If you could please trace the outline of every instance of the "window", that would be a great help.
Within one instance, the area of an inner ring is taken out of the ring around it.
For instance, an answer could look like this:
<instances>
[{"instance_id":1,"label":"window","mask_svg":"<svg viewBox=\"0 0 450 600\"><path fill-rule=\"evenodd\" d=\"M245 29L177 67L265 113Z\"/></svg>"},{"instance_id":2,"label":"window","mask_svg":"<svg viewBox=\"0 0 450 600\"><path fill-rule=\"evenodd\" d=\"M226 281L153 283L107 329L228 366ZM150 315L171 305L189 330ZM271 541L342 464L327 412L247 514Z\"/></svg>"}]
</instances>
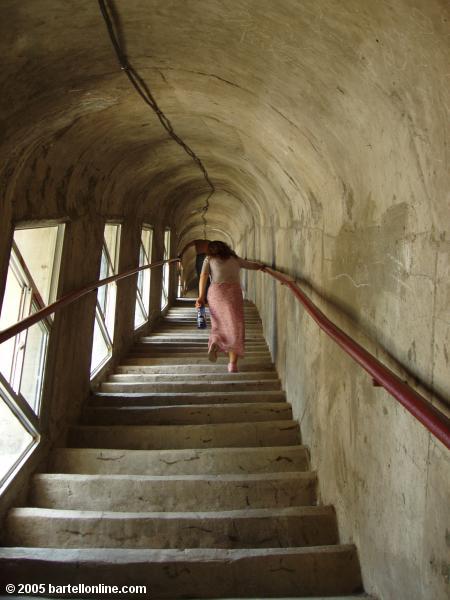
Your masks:
<instances>
[{"instance_id":1,"label":"window","mask_svg":"<svg viewBox=\"0 0 450 600\"><path fill-rule=\"evenodd\" d=\"M30 450L36 445L39 440L38 423L27 418L23 398L13 393L6 380L0 375L0 490L11 474L19 465Z\"/></svg>"},{"instance_id":2,"label":"window","mask_svg":"<svg viewBox=\"0 0 450 600\"><path fill-rule=\"evenodd\" d=\"M112 354L115 318L116 297L117 287L115 281L99 288L97 293L97 297L94 330L93 347L91 361L91 375L96 373L107 361ZM121 226L118 224L107 223L105 226L99 278L103 279L118 273L118 266Z\"/></svg>"},{"instance_id":3,"label":"window","mask_svg":"<svg viewBox=\"0 0 450 600\"><path fill-rule=\"evenodd\" d=\"M136 329L141 325L148 320L149 316L150 298L150 281L151 273L149 268L138 273L136 300L135 313L135 319L134 324ZM141 236L139 256L139 266L148 265L151 261L151 251L152 247L153 231L151 227L145 225L142 229Z\"/></svg>"},{"instance_id":4,"label":"window","mask_svg":"<svg viewBox=\"0 0 450 600\"><path fill-rule=\"evenodd\" d=\"M50 227L39 227L27 229L17 229L14 235L0 320L0 329L4 329L21 320L52 302L56 299L58 279L64 230L64 224ZM37 415L39 410L49 335L52 323L52 316L41 321L0 345L0 372L15 393L21 394Z\"/></svg>"},{"instance_id":5,"label":"window","mask_svg":"<svg viewBox=\"0 0 450 600\"><path fill-rule=\"evenodd\" d=\"M0 487L32 448L36 445L39 438L39 416L49 337L53 321L52 317L48 317L0 345ZM59 225L16 229L13 239L3 302L0 317L0 329L5 329L56 300L62 245L64 234L64 224Z\"/></svg>"},{"instance_id":6,"label":"window","mask_svg":"<svg viewBox=\"0 0 450 600\"><path fill-rule=\"evenodd\" d=\"M170 267L168 263L163 265L162 282L161 308L162 311L168 304L169 284ZM163 259L165 260L169 259L170 255L170 236L171 234L170 229L166 229L164 235L164 248Z\"/></svg>"}]
</instances>

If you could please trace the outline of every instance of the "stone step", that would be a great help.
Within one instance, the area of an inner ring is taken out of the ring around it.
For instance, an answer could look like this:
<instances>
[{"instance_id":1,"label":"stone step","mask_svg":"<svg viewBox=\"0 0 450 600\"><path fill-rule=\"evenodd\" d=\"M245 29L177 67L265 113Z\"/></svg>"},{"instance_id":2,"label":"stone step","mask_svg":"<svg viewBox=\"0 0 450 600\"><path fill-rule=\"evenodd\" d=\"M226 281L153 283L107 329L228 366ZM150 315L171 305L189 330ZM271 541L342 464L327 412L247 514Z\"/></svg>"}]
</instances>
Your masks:
<instances>
[{"instance_id":1,"label":"stone step","mask_svg":"<svg viewBox=\"0 0 450 600\"><path fill-rule=\"evenodd\" d=\"M83 410L81 422L90 425L177 425L219 423L254 422L288 419L292 421L292 409L289 403L275 402L277 403L257 403L215 404L143 407L136 406L108 407L89 407Z\"/></svg>"},{"instance_id":2,"label":"stone step","mask_svg":"<svg viewBox=\"0 0 450 600\"><path fill-rule=\"evenodd\" d=\"M100 391L106 393L120 393L124 392L139 393L159 393L163 392L170 393L188 393L208 391L212 393L220 392L267 391L276 391L281 389L281 384L279 380L258 380L254 381L245 379L232 379L234 374L230 374L230 381L216 381L208 379L192 382L136 382L127 383L125 382L105 382L100 385Z\"/></svg>"},{"instance_id":3,"label":"stone step","mask_svg":"<svg viewBox=\"0 0 450 600\"><path fill-rule=\"evenodd\" d=\"M186 309L185 308L169 310L163 319L179 317L183 318L188 317L196 317L198 311L195 307L191 307ZM257 311L253 309L248 309L244 308L244 318L260 319L259 315ZM206 312L209 316L210 312L209 307L206 307Z\"/></svg>"},{"instance_id":4,"label":"stone step","mask_svg":"<svg viewBox=\"0 0 450 600\"><path fill-rule=\"evenodd\" d=\"M279 389L279 391L237 392L219 392L175 393L141 394L143 393L119 393L115 394L109 393L96 393L91 396L91 405L98 406L124 406L128 405L137 406L173 406L191 404L234 403L285 402L285 393Z\"/></svg>"},{"instance_id":5,"label":"stone step","mask_svg":"<svg viewBox=\"0 0 450 600\"><path fill-rule=\"evenodd\" d=\"M170 316L169 318L165 318L158 323L158 327L170 326L177 326L184 327L191 326L195 328L197 327L197 312L188 315L182 316ZM254 315L244 313L244 317L245 325L259 326L262 327L262 322L260 318ZM209 322L212 315L211 314L207 309L206 315Z\"/></svg>"},{"instance_id":6,"label":"stone step","mask_svg":"<svg viewBox=\"0 0 450 600\"><path fill-rule=\"evenodd\" d=\"M153 347L163 347L174 348L181 347L185 348L189 347L196 348L204 348L207 343L208 338L189 337L183 338L185 339L160 336L151 336L153 337L140 338L139 345ZM246 342L246 349L267 349L267 344L262 340L255 340Z\"/></svg>"},{"instance_id":7,"label":"stone step","mask_svg":"<svg viewBox=\"0 0 450 600\"><path fill-rule=\"evenodd\" d=\"M202 356L176 357L171 356L161 357L152 357L136 356L132 358L128 357L124 360L124 365L166 365L164 366L177 365L185 366L192 365L209 365L211 364L206 353ZM239 360L239 369L243 369L247 365L258 370L267 367L274 368L271 357L270 356L263 358L251 358L247 357ZM218 356L217 365L227 365L229 361L228 357L222 354Z\"/></svg>"},{"instance_id":8,"label":"stone step","mask_svg":"<svg viewBox=\"0 0 450 600\"><path fill-rule=\"evenodd\" d=\"M139 475L37 474L32 479L30 494L30 505L40 508L53 508L69 510L86 510L132 512L159 512L240 510L250 508L281 508L316 504L316 474L311 472L285 472L278 473L211 475L145 476Z\"/></svg>"},{"instance_id":9,"label":"stone step","mask_svg":"<svg viewBox=\"0 0 450 600\"><path fill-rule=\"evenodd\" d=\"M237 448L162 450L131 450L68 448L58 448L52 453L48 467L49 472L57 473L102 474L159 475L195 475L245 473L251 474L262 473L304 471L309 469L309 457L307 447L297 445L296 446Z\"/></svg>"},{"instance_id":10,"label":"stone step","mask_svg":"<svg viewBox=\"0 0 450 600\"><path fill-rule=\"evenodd\" d=\"M154 333L160 334L162 331L172 333L194 333L196 332L204 334L209 334L211 331L210 322L208 322L206 329L198 329L196 321L182 323L178 322L165 322L156 329L155 328ZM259 337L260 339L264 339L264 332L262 326L258 324L245 324L245 335L247 340L247 336Z\"/></svg>"},{"instance_id":11,"label":"stone step","mask_svg":"<svg viewBox=\"0 0 450 600\"><path fill-rule=\"evenodd\" d=\"M197 309L192 311L169 311L164 317L164 322L178 321L182 322L187 320L196 322L195 321L197 317ZM261 320L255 311L244 311L244 318L245 322L256 322L261 323ZM207 316L210 316L210 311L206 309Z\"/></svg>"},{"instance_id":12,"label":"stone step","mask_svg":"<svg viewBox=\"0 0 450 600\"><path fill-rule=\"evenodd\" d=\"M134 352L136 351L141 352L158 353L163 350L166 353L186 353L195 352L197 353L208 352L208 342L205 340L198 343L170 342L160 342L156 343L148 342L144 344L139 344L134 346L131 351ZM264 344L247 344L245 350L246 354L260 354L269 352L268 347Z\"/></svg>"},{"instance_id":13,"label":"stone step","mask_svg":"<svg viewBox=\"0 0 450 600\"><path fill-rule=\"evenodd\" d=\"M207 358L208 349L206 345L205 346L197 349L191 348L193 349L185 348L173 349L165 347L163 348L156 348L136 346L133 347L129 354L130 358L143 356L154 357L166 357L166 356L187 358L192 357L199 357L204 356ZM262 350L254 350L246 351L246 357L256 359L270 359L271 357L270 352L266 349ZM222 354L228 358L228 356L224 353Z\"/></svg>"},{"instance_id":14,"label":"stone step","mask_svg":"<svg viewBox=\"0 0 450 600\"><path fill-rule=\"evenodd\" d=\"M197 309L186 311L169 311L165 316L163 320L164 321L180 320L181 321L188 319L196 320L198 312ZM244 309L244 319L246 323L254 321L261 323L261 319L256 311L249 311ZM206 308L206 313L208 317L211 315L210 309Z\"/></svg>"},{"instance_id":15,"label":"stone step","mask_svg":"<svg viewBox=\"0 0 450 600\"><path fill-rule=\"evenodd\" d=\"M209 381L213 383L219 381L229 381L231 378L238 381L242 380L246 381L279 380L276 371L259 371L233 373L232 376L227 372L208 372L200 370L198 373L166 373L160 374L146 373L116 373L110 375L107 382L122 382L127 383L134 382L138 383L161 382L184 382L197 381L201 380L202 382Z\"/></svg>"},{"instance_id":16,"label":"stone step","mask_svg":"<svg viewBox=\"0 0 450 600\"><path fill-rule=\"evenodd\" d=\"M190 306L172 306L166 314L178 313L183 314L187 314L191 313L193 314L197 314L197 310L193 304ZM253 315L260 316L255 306L249 305L244 307L244 313L255 314ZM209 311L209 307L207 305L206 310Z\"/></svg>"},{"instance_id":17,"label":"stone step","mask_svg":"<svg viewBox=\"0 0 450 600\"><path fill-rule=\"evenodd\" d=\"M198 352L194 351L182 352L150 352L146 351L130 352L126 362L130 361L133 364L139 364L142 359L149 361L149 364L169 364L177 360L179 364L188 364L196 359L205 364L209 362L207 348ZM265 352L263 353L252 353L246 355L247 360L255 362L259 361L267 363L272 361L270 353ZM229 361L228 355L222 353L217 356L222 359L218 363L227 365ZM242 363L240 358L239 364Z\"/></svg>"},{"instance_id":18,"label":"stone step","mask_svg":"<svg viewBox=\"0 0 450 600\"><path fill-rule=\"evenodd\" d=\"M220 364L207 362L209 364L173 365L119 365L116 369L116 374L131 374L135 373L150 374L210 374L214 373L228 375L227 366L222 363ZM277 378L278 374L271 363L266 363L265 365L255 366L244 362L239 365L239 373L247 373L252 376L256 373L270 373L273 378Z\"/></svg>"},{"instance_id":19,"label":"stone step","mask_svg":"<svg viewBox=\"0 0 450 600\"><path fill-rule=\"evenodd\" d=\"M196 318L198 311L195 307L187 310L170 310L166 313L164 317L164 321L172 319L177 319ZM261 320L256 310L249 310L244 308L244 312L243 310L245 320L250 319L256 319ZM206 312L209 316L210 312L209 307L206 307Z\"/></svg>"},{"instance_id":20,"label":"stone step","mask_svg":"<svg viewBox=\"0 0 450 600\"><path fill-rule=\"evenodd\" d=\"M130 449L140 449L144 450L161 449L247 447L297 445L299 441L299 426L297 422L292 420L281 420L250 423L236 423L193 425L177 425L135 426L131 425L111 426L77 426L69 429L68 445L74 447Z\"/></svg>"},{"instance_id":21,"label":"stone step","mask_svg":"<svg viewBox=\"0 0 450 600\"><path fill-rule=\"evenodd\" d=\"M6 548L0 550L0 563L1 579L3 584L12 582L31 583L39 582L55 585L65 585L69 582L81 582L85 585L112 585L111 569L113 564L114 585L146 585L146 590L138 598L168 599L237 597L258 598L289 596L321 595L325 596L349 594L360 591L362 584L356 550L353 545L334 545L330 546L270 549L191 549L184 550L120 549L56 549L34 548ZM111 598L110 594L98 595L94 598Z\"/></svg>"},{"instance_id":22,"label":"stone step","mask_svg":"<svg viewBox=\"0 0 450 600\"><path fill-rule=\"evenodd\" d=\"M193 339L201 341L209 339L210 331L209 329L200 329L194 330L186 328L179 331L173 329L155 329L150 336L152 338L156 337L166 339L180 340ZM247 330L245 337L246 342L252 342L266 344L266 341L261 333L253 334Z\"/></svg>"},{"instance_id":23,"label":"stone step","mask_svg":"<svg viewBox=\"0 0 450 600\"><path fill-rule=\"evenodd\" d=\"M27 507L10 510L6 520L6 546L16 546L78 548L100 547L117 548L263 548L314 546L334 544L338 543L335 512L331 507L297 507L277 509L252 509L216 512L148 512L141 513L125 512L58 510Z\"/></svg>"},{"instance_id":24,"label":"stone step","mask_svg":"<svg viewBox=\"0 0 450 600\"><path fill-rule=\"evenodd\" d=\"M185 327L193 324L195 328L196 326L197 312L183 317L178 318L174 316L169 318L164 318L156 325L160 327L169 326L176 326ZM257 325L262 327L262 322L259 317L251 314L244 311L244 320L246 324L249 323ZM210 312L207 310L206 314L208 319L210 319Z\"/></svg>"},{"instance_id":25,"label":"stone step","mask_svg":"<svg viewBox=\"0 0 450 600\"><path fill-rule=\"evenodd\" d=\"M193 303L191 306L173 306L168 310L166 314L178 313L183 314L197 314L197 307L196 309ZM259 314L255 306L249 305L244 305L244 314L253 314L259 317ZM205 310L209 311L209 307L207 305Z\"/></svg>"}]
</instances>

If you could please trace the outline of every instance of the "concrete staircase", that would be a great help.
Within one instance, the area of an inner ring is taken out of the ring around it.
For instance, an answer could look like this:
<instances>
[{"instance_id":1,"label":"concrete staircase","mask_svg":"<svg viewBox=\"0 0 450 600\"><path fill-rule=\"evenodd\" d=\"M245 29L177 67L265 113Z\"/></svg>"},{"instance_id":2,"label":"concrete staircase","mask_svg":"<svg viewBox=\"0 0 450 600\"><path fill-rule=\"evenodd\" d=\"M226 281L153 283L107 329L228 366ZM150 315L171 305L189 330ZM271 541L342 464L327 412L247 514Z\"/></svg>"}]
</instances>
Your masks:
<instances>
[{"instance_id":1,"label":"concrete staircase","mask_svg":"<svg viewBox=\"0 0 450 600\"><path fill-rule=\"evenodd\" d=\"M354 546L339 544L334 509L316 504L316 474L309 470L308 450L300 444L299 431L286 400L268 350L256 308L246 303L247 354L237 374L227 374L225 357L209 364L206 353L207 330L196 330L193 303L179 301L152 335L141 339L124 362L90 399L79 425L70 430L68 447L55 450L47 472L35 475L30 485L29 506L11 509L6 521L6 548L0 551L0 568L9 581L131 585L147 585L147 598L213 598L326 597L359 594L362 579Z\"/></svg>"}]
</instances>

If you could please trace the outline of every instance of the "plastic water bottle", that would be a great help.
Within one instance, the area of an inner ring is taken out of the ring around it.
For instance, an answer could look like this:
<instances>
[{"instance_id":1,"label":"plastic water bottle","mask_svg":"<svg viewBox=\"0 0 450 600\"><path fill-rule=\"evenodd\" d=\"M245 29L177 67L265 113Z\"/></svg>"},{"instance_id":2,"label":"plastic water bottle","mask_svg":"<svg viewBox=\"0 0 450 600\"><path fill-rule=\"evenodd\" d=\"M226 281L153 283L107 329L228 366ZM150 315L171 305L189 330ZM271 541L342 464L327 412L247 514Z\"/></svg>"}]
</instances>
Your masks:
<instances>
[{"instance_id":1,"label":"plastic water bottle","mask_svg":"<svg viewBox=\"0 0 450 600\"><path fill-rule=\"evenodd\" d=\"M198 308L197 315L197 327L201 329L203 329L207 327L206 316L206 310L204 306Z\"/></svg>"}]
</instances>

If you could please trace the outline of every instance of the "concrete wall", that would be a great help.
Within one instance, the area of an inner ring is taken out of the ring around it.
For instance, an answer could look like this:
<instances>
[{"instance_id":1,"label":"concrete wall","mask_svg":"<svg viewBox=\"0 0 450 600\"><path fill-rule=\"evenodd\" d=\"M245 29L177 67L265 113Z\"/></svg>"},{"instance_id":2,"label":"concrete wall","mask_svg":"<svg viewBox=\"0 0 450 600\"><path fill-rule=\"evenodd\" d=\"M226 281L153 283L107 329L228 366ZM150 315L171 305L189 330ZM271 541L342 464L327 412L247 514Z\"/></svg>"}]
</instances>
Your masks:
<instances>
[{"instance_id":1,"label":"concrete wall","mask_svg":"<svg viewBox=\"0 0 450 600\"><path fill-rule=\"evenodd\" d=\"M325 335L305 312L289 291L264 275L258 274L249 285L250 297L254 298L261 312L268 340L289 399L301 424L303 442L311 448L312 466L318 470L322 502L335 504L342 541L354 541L359 550L366 589L384 598L447 598L449 581L448 542L450 463L448 451L402 407L381 388L373 387L370 378ZM388 305L385 299L387 285L381 281L376 294L361 294L347 277L347 288L330 286L330 292L313 290L304 280L319 281L335 262L333 274L340 268L340 257L330 257L326 263L321 257L310 274L304 263L289 265L289 260L280 268L300 280L310 296L329 317L413 385L417 383L416 377L431 385L416 367L416 361L446 373L446 353L433 342L433 331L424 332L423 321L414 313L420 310L413 294L403 298L392 296ZM276 256L288 256L303 232L292 230L277 241ZM419 358L408 352L415 340L428 351ZM260 257L272 264L271 249L262 244ZM422 306L422 312L434 304L431 293ZM399 347L398 354L390 358L383 350ZM344 271L353 279L356 273L348 268ZM387 323L398 323L398 327L385 327ZM446 386L445 377L435 382ZM386 271L387 284L392 272Z\"/></svg>"},{"instance_id":2,"label":"concrete wall","mask_svg":"<svg viewBox=\"0 0 450 600\"><path fill-rule=\"evenodd\" d=\"M360 340L443 407L449 402L450 293L449 252L449 35L450 9L447 0L280 0L244 0L230 4L214 0L129 0L116 4L121 39L132 62L148 84L174 128L204 162L216 188L207 213L206 237L224 239L250 258L259 258L299 279L321 308L349 333ZM12 224L25 219L67 219L73 232L63 259L70 272L64 290L93 279L99 255L101 226L106 218L123 220L127 238L123 266L134 263L139 222L145 221L159 228L154 237L155 260L161 250L163 227L171 225L178 248L205 233L201 215L209 189L196 163L162 130L160 122L132 88L117 62L95 1L4 0L1 7L2 89L0 108L4 133L0 148L1 274L5 271ZM322 499L336 505L343 540L354 540L359 547L366 589L388 600L445 598L448 584L448 515L449 456L415 420L371 382L321 334L287 292L263 274L248 274L248 286L261 311L268 340L319 474ZM83 312L69 311L60 327L78 327L56 349L65 360L75 359L82 376L56 371L49 429L60 432L73 418L88 390L87 359L93 304L87 297ZM132 281L120 287L123 312L116 334L124 350L130 338ZM161 291L152 279L152 307L157 311Z\"/></svg>"}]
</instances>

